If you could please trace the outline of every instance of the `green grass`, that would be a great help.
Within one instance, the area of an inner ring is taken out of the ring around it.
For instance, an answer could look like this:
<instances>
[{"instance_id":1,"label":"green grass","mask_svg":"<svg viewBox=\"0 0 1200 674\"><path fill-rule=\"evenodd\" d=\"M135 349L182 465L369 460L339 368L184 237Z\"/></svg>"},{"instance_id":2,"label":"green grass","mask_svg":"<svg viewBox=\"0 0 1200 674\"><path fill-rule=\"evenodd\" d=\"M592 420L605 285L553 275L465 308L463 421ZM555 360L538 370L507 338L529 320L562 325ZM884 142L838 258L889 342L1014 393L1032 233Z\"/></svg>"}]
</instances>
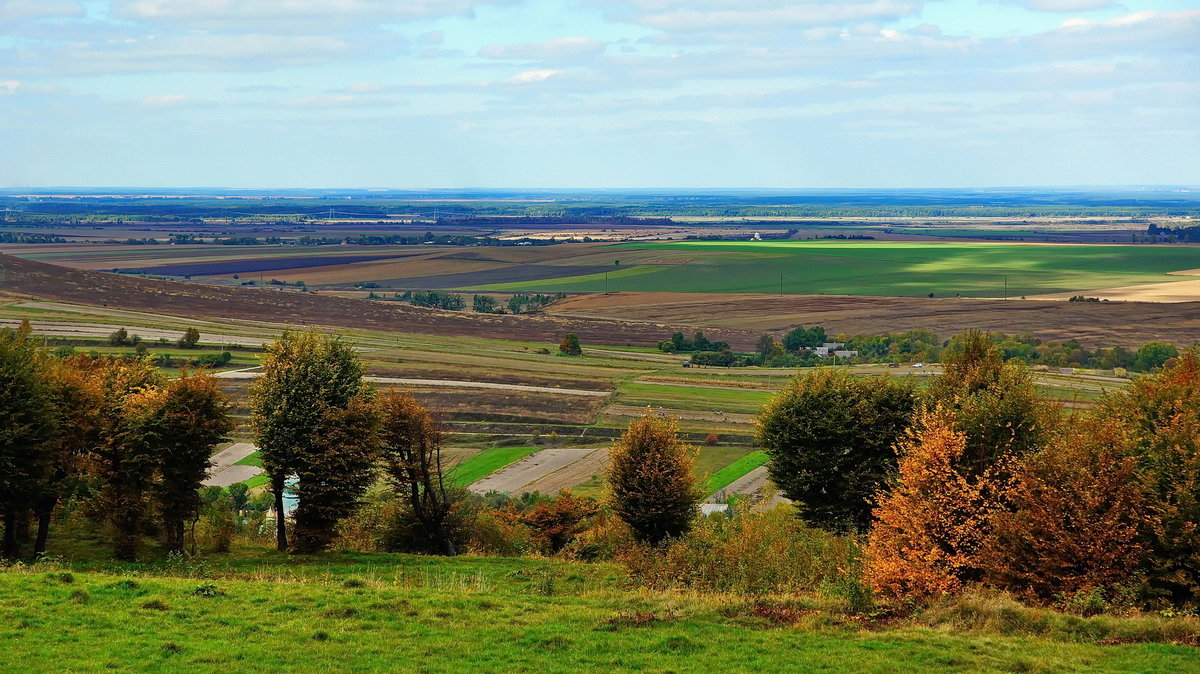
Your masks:
<instances>
[{"instance_id":1,"label":"green grass","mask_svg":"<svg viewBox=\"0 0 1200 674\"><path fill-rule=\"evenodd\" d=\"M652 405L675 409L702 411L718 411L753 414L757 412L774 393L764 391L695 387L638 382L624 382L619 385L616 401L622 404L640 406Z\"/></svg>"},{"instance_id":2,"label":"green grass","mask_svg":"<svg viewBox=\"0 0 1200 674\"><path fill-rule=\"evenodd\" d=\"M704 485L705 494L712 494L727 487L734 481L766 463L768 459L767 455L762 450L752 452L743 456L727 466L709 476Z\"/></svg>"},{"instance_id":3,"label":"green grass","mask_svg":"<svg viewBox=\"0 0 1200 674\"><path fill-rule=\"evenodd\" d=\"M178 577L200 569L165 570L144 566L63 573L48 568L0 573L0 670L5 671L336 671L540 671L829 671L833 672L936 671L1195 671L1200 665L1199 652L1192 647L1142 643L1105 646L1081 628L1081 637L953 631L912 625L865 629L818 601L801 600L803 621L791 626L752 615L754 600L623 590L621 572L611 565L508 559L414 557L399 555L330 554L297 560L265 553L246 559L212 559L204 577ZM214 597L195 592L211 583Z\"/></svg>"},{"instance_id":4,"label":"green grass","mask_svg":"<svg viewBox=\"0 0 1200 674\"><path fill-rule=\"evenodd\" d=\"M452 468L449 475L450 482L458 486L465 487L482 478L506 466L541 450L541 447L499 447L486 449L466 459Z\"/></svg>"},{"instance_id":5,"label":"green grass","mask_svg":"<svg viewBox=\"0 0 1200 674\"><path fill-rule=\"evenodd\" d=\"M253 466L261 468L263 467L262 458L260 452L255 452L234 463L234 465L245 466Z\"/></svg>"},{"instance_id":6,"label":"green grass","mask_svg":"<svg viewBox=\"0 0 1200 674\"><path fill-rule=\"evenodd\" d=\"M1049 245L1000 243L795 240L755 242L655 242L623 244L612 248L659 252L665 257L675 255L677 264L645 264L609 274L608 288L613 291L739 292L779 293L781 273L784 293L807 294L922 296L932 292L941 297L966 296L998 297L1004 294L1004 277L1008 276L1008 295L1017 296L1180 280L1166 273L1197 267L1197 255L1192 248L1124 245ZM604 290L604 278L590 275L488 286L482 289L579 292Z\"/></svg>"}]
</instances>

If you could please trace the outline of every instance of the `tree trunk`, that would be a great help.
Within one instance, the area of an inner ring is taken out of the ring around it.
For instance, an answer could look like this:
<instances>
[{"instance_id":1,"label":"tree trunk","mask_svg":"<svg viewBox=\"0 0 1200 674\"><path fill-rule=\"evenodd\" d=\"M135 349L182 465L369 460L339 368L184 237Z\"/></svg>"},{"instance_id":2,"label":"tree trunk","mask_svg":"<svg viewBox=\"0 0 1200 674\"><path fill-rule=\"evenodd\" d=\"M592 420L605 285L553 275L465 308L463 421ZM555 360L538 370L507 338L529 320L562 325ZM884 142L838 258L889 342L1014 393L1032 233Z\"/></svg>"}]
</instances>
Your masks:
<instances>
[{"instance_id":1,"label":"tree trunk","mask_svg":"<svg viewBox=\"0 0 1200 674\"><path fill-rule=\"evenodd\" d=\"M49 498L39 504L37 511L38 522L38 526L33 553L35 558L45 554L48 541L48 536L54 507L57 499Z\"/></svg>"},{"instance_id":2,"label":"tree trunk","mask_svg":"<svg viewBox=\"0 0 1200 674\"><path fill-rule=\"evenodd\" d=\"M165 548L168 553L173 552L184 553L184 524L182 520L170 519L164 521L164 528Z\"/></svg>"},{"instance_id":3,"label":"tree trunk","mask_svg":"<svg viewBox=\"0 0 1200 674\"><path fill-rule=\"evenodd\" d=\"M140 527L140 517L135 514L114 517L114 557L122 561L136 561L137 545Z\"/></svg>"},{"instance_id":4,"label":"tree trunk","mask_svg":"<svg viewBox=\"0 0 1200 674\"><path fill-rule=\"evenodd\" d=\"M278 551L286 551L288 547L284 508L284 477L280 475L278 476L272 476L272 488L274 496L276 516L276 542Z\"/></svg>"},{"instance_id":5,"label":"tree trunk","mask_svg":"<svg viewBox=\"0 0 1200 674\"><path fill-rule=\"evenodd\" d=\"M10 509L5 510L4 519L4 533L2 550L0 548L0 557L6 558L11 560L17 558L17 546L16 525L17 515L15 509Z\"/></svg>"}]
</instances>

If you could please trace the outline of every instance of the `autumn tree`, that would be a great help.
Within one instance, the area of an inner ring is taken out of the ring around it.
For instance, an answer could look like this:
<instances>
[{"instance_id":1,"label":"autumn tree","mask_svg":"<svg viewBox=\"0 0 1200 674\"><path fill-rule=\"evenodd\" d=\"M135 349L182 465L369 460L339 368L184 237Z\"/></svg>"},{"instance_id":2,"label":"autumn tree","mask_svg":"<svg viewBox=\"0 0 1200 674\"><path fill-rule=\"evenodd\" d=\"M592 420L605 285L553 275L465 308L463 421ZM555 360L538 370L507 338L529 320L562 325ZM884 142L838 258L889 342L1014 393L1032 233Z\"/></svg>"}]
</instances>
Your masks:
<instances>
[{"instance_id":1,"label":"autumn tree","mask_svg":"<svg viewBox=\"0 0 1200 674\"><path fill-rule=\"evenodd\" d=\"M695 517L697 505L702 497L692 470L697 452L677 439L678 423L676 419L657 417L648 411L644 416L634 421L611 450L608 478L613 510L630 528L638 541L654 545L687 532Z\"/></svg>"},{"instance_id":2,"label":"autumn tree","mask_svg":"<svg viewBox=\"0 0 1200 674\"><path fill-rule=\"evenodd\" d=\"M298 475L300 469L316 455L328 449L322 436L328 426L331 414L348 408L352 400L364 394L363 365L350 345L338 338L311 330L302 332L288 331L268 347L261 360L263 375L254 381L250 389L253 428L275 500L277 548L285 551L288 545L284 510L285 483L290 475Z\"/></svg>"},{"instance_id":3,"label":"autumn tree","mask_svg":"<svg viewBox=\"0 0 1200 674\"><path fill-rule=\"evenodd\" d=\"M582 350L579 339L575 333L568 333L562 340L559 346L560 353L570 356L577 356L582 355Z\"/></svg>"},{"instance_id":4,"label":"autumn tree","mask_svg":"<svg viewBox=\"0 0 1200 674\"><path fill-rule=\"evenodd\" d=\"M292 549L299 553L311 553L327 549L335 538L338 522L356 512L363 495L374 479L378 456L379 416L370 389L363 389L347 401L345 407L327 407L323 415L315 437L296 466L298 507L295 512L295 528L292 538Z\"/></svg>"},{"instance_id":5,"label":"autumn tree","mask_svg":"<svg viewBox=\"0 0 1200 674\"><path fill-rule=\"evenodd\" d=\"M1174 364L1151 376L1138 378L1125 391L1107 398L1102 405L1102 414L1116 420L1132 433L1133 449L1144 484L1146 512L1155 519L1155 525L1147 529L1144 541L1148 551L1143 568L1152 594L1178 605L1200 603L1200 355L1189 349L1182 353Z\"/></svg>"},{"instance_id":6,"label":"autumn tree","mask_svg":"<svg viewBox=\"0 0 1200 674\"><path fill-rule=\"evenodd\" d=\"M756 420L758 441L769 457L768 468L773 482L799 506L799 514L808 524L832 531L867 530L871 520L871 500L897 468L894 447L910 424L917 400L911 383L890 378L855 378L843 369L824 368L796 376L788 387L776 395L763 407Z\"/></svg>"},{"instance_id":7,"label":"autumn tree","mask_svg":"<svg viewBox=\"0 0 1200 674\"><path fill-rule=\"evenodd\" d=\"M0 330L0 512L3 516L4 534L0 557L15 558L18 554L18 529L28 526L28 514L34 503L39 487L48 476L52 466L52 455L48 448L57 431L52 394L41 366L45 359L37 344L24 335L10 329Z\"/></svg>"},{"instance_id":8,"label":"autumn tree","mask_svg":"<svg viewBox=\"0 0 1200 674\"><path fill-rule=\"evenodd\" d=\"M203 371L184 374L167 384L159 398L154 421L160 453L160 482L157 489L159 508L163 520L166 551L183 552L185 523L197 518L201 504L199 491L210 467L210 458L215 448L233 428L228 400L211 375Z\"/></svg>"},{"instance_id":9,"label":"autumn tree","mask_svg":"<svg viewBox=\"0 0 1200 674\"><path fill-rule=\"evenodd\" d=\"M599 506L593 499L573 496L569 491L562 491L555 498L540 502L530 509L520 514L518 521L531 529L541 549L550 554L558 553L577 538L586 530L587 524L599 511Z\"/></svg>"},{"instance_id":10,"label":"autumn tree","mask_svg":"<svg viewBox=\"0 0 1200 674\"><path fill-rule=\"evenodd\" d=\"M1053 440L1046 448L1027 457L1016 473L1015 483L1005 498L1010 507L993 515L991 522L992 534L980 554L988 582L999 587L1044 600L1090 588L1104 588L1127 580L1138 565L1144 551L1138 539L1146 521L1143 513L1142 492L1128 432L1112 420L1077 419L1071 429Z\"/></svg>"},{"instance_id":11,"label":"autumn tree","mask_svg":"<svg viewBox=\"0 0 1200 674\"><path fill-rule=\"evenodd\" d=\"M401 497L406 499L412 514L443 555L453 556L457 553L453 539L445 526L456 504L445 484L441 453L443 436L433 416L410 393L401 393L391 390L382 397L380 405L382 419L380 435L382 452L391 482Z\"/></svg>"},{"instance_id":12,"label":"autumn tree","mask_svg":"<svg viewBox=\"0 0 1200 674\"><path fill-rule=\"evenodd\" d=\"M156 416L163 392L161 388L162 374L145 359L107 358L95 362L103 397L99 438L95 451L99 475L103 484L100 502L114 529L114 554L119 560L133 561L136 557L139 536L157 474L159 462L159 442Z\"/></svg>"},{"instance_id":13,"label":"autumn tree","mask_svg":"<svg viewBox=\"0 0 1200 674\"><path fill-rule=\"evenodd\" d=\"M958 467L968 446L968 435L955 428L952 416L943 408L918 413L917 422L901 445L897 483L890 492L881 493L874 515L877 520L868 537L866 576L876 591L887 597L920 600L958 592L964 583L981 577L979 551L989 534L989 518L1001 507L1000 494L1004 483L995 476L1007 467L993 465L978 476L962 474Z\"/></svg>"},{"instance_id":14,"label":"autumn tree","mask_svg":"<svg viewBox=\"0 0 1200 674\"><path fill-rule=\"evenodd\" d=\"M34 546L34 556L43 554L46 550L53 512L61 499L64 486L70 481L79 479L88 473L91 462L90 451L95 442L102 423L101 412L104 401L97 377L84 363L91 360L85 357L72 357L64 360L48 359L43 364L52 399L58 432L49 445L51 467L46 479L39 485L33 511L39 523Z\"/></svg>"}]
</instances>

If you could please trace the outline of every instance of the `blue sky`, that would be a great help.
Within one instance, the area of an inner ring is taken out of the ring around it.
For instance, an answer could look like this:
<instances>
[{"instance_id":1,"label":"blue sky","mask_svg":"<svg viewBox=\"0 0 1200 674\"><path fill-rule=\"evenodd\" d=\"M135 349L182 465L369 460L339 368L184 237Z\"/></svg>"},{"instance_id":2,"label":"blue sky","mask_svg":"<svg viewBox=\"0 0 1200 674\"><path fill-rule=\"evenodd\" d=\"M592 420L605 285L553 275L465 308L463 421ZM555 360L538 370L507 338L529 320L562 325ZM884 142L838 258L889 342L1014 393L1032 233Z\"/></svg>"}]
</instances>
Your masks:
<instances>
[{"instance_id":1,"label":"blue sky","mask_svg":"<svg viewBox=\"0 0 1200 674\"><path fill-rule=\"evenodd\" d=\"M0 0L0 186L451 187L930 187L1158 184L1200 185L1200 1L1030 0L260 0Z\"/></svg>"}]
</instances>

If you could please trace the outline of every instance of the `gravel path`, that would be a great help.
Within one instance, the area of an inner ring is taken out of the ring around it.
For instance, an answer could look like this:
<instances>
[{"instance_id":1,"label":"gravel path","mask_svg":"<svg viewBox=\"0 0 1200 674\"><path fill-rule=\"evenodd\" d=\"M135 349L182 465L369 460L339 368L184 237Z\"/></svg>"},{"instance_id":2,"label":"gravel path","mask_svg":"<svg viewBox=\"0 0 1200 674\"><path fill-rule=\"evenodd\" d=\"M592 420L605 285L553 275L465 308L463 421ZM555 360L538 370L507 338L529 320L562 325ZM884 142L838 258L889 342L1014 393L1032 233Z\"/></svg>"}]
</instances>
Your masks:
<instances>
[{"instance_id":1,"label":"gravel path","mask_svg":"<svg viewBox=\"0 0 1200 674\"><path fill-rule=\"evenodd\" d=\"M489 475L470 485L469 489L475 493L484 494L492 491L506 493L520 493L530 491L527 486L588 456L599 450L593 449L545 449Z\"/></svg>"},{"instance_id":2,"label":"gravel path","mask_svg":"<svg viewBox=\"0 0 1200 674\"><path fill-rule=\"evenodd\" d=\"M237 443L217 453L211 460L212 465L209 471L209 477L202 482L203 486L212 486L227 487L255 476L263 472L260 467L233 465L257 451L257 447L249 443Z\"/></svg>"},{"instance_id":3,"label":"gravel path","mask_svg":"<svg viewBox=\"0 0 1200 674\"><path fill-rule=\"evenodd\" d=\"M565 395L596 397L609 397L610 392L499 383L452 380L417 379L369 376L365 380L373 383L420 386L491 389L544 393L553 393ZM246 370L239 370L219 373L213 376L218 378L233 379L253 379L261 376L261 372Z\"/></svg>"},{"instance_id":4,"label":"gravel path","mask_svg":"<svg viewBox=\"0 0 1200 674\"><path fill-rule=\"evenodd\" d=\"M731 483L726 487L710 496L706 501L714 503L731 495L752 495L756 493L763 487L769 485L769 478L766 466L759 466Z\"/></svg>"}]
</instances>

